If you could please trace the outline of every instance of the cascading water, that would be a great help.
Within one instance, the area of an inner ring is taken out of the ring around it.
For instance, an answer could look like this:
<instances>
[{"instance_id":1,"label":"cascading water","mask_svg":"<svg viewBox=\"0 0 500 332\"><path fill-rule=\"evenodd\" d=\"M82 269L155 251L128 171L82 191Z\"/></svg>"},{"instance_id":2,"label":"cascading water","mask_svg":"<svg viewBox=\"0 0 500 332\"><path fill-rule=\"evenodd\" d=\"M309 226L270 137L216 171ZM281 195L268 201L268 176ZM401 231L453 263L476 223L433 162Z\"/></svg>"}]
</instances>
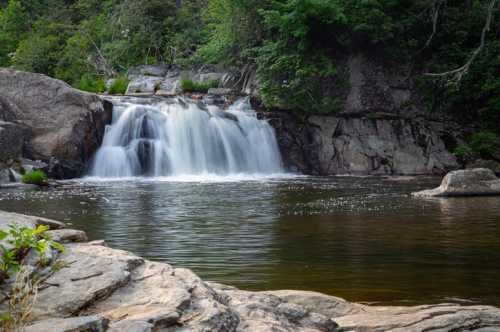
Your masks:
<instances>
[{"instance_id":1,"label":"cascading water","mask_svg":"<svg viewBox=\"0 0 500 332\"><path fill-rule=\"evenodd\" d=\"M272 174L282 172L281 159L273 128L264 120L259 120L246 99L240 99L225 111L214 105L206 105L189 100L179 98L160 101L153 101L145 104L139 100L125 101L115 101L112 123L107 126L102 146L97 152L91 173L94 177L166 176L214 174L220 175L239 174Z\"/></svg>"}]
</instances>

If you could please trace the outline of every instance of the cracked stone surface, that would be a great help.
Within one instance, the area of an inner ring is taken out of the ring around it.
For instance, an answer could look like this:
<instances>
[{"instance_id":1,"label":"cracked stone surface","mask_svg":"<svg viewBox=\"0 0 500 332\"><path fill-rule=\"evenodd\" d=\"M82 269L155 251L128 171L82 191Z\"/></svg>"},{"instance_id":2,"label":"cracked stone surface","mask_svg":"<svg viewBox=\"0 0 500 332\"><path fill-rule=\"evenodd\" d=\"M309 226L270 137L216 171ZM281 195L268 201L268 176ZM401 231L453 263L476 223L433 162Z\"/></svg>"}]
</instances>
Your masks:
<instances>
[{"instance_id":1,"label":"cracked stone surface","mask_svg":"<svg viewBox=\"0 0 500 332\"><path fill-rule=\"evenodd\" d=\"M107 331L154 332L188 331L192 332L225 331L243 332L250 331L302 331L306 332L341 331L438 331L443 332L468 331L485 332L500 331L500 308L479 305L465 306L454 304L442 304L407 307L369 306L349 302L340 298L314 292L287 290L254 292L212 282L205 282L189 269L175 268L168 264L149 261L128 252L107 247L103 242L95 241L88 243L68 243L64 253L54 254L50 276L40 285L32 316L33 321L26 331L31 332Z\"/></svg>"}]
</instances>

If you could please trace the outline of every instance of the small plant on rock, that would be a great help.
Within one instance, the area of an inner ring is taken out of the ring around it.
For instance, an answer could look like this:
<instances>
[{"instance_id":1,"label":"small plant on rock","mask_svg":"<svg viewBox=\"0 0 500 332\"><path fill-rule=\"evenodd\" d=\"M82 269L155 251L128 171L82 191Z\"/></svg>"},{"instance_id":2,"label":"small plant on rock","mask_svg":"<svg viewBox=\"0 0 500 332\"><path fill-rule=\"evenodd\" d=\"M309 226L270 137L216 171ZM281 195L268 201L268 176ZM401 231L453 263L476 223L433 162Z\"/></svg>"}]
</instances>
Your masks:
<instances>
[{"instance_id":1,"label":"small plant on rock","mask_svg":"<svg viewBox=\"0 0 500 332\"><path fill-rule=\"evenodd\" d=\"M41 225L34 229L26 226L10 225L8 230L0 230L0 241L4 240L9 245L9 249L4 244L0 244L0 280L13 274L19 271L20 262L31 248L37 252L39 259L39 264L44 265L47 263L46 258L46 251L54 248L59 251L64 251L64 246L61 244L52 240L51 237L45 232L50 228L47 226Z\"/></svg>"},{"instance_id":2,"label":"small plant on rock","mask_svg":"<svg viewBox=\"0 0 500 332\"><path fill-rule=\"evenodd\" d=\"M36 170L25 173L22 177L22 182L28 184L43 185L47 184L48 179L46 175L43 171L39 170Z\"/></svg>"}]
</instances>

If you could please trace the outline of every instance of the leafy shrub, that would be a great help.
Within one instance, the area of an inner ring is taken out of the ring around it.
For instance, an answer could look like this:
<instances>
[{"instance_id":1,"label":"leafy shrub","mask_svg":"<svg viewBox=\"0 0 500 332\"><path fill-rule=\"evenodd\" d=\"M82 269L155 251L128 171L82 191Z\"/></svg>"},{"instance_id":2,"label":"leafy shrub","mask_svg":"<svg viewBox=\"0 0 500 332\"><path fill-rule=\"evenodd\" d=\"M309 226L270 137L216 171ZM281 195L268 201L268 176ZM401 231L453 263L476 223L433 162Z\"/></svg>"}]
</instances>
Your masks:
<instances>
[{"instance_id":1,"label":"leafy shrub","mask_svg":"<svg viewBox=\"0 0 500 332\"><path fill-rule=\"evenodd\" d=\"M210 88L214 88L218 87L220 81L216 80L211 80L204 82L196 82L192 80L187 78L183 78L181 81L181 88L183 92L195 92L206 93Z\"/></svg>"},{"instance_id":2,"label":"leafy shrub","mask_svg":"<svg viewBox=\"0 0 500 332\"><path fill-rule=\"evenodd\" d=\"M472 151L482 157L488 158L498 149L500 148L498 141L499 139L495 133L483 131L472 135L469 144Z\"/></svg>"},{"instance_id":3,"label":"leafy shrub","mask_svg":"<svg viewBox=\"0 0 500 332\"><path fill-rule=\"evenodd\" d=\"M25 173L22 177L22 182L28 184L42 185L46 183L47 181L47 177L45 173L43 171L39 170L35 170Z\"/></svg>"},{"instance_id":4,"label":"leafy shrub","mask_svg":"<svg viewBox=\"0 0 500 332\"><path fill-rule=\"evenodd\" d=\"M125 94L128 86L129 82L128 78L124 76L118 76L111 85L108 92L110 94Z\"/></svg>"},{"instance_id":5,"label":"leafy shrub","mask_svg":"<svg viewBox=\"0 0 500 332\"><path fill-rule=\"evenodd\" d=\"M465 144L464 144L457 146L453 152L453 153L457 159L458 162L464 167L467 162L473 159L473 152L469 145Z\"/></svg>"},{"instance_id":6,"label":"leafy shrub","mask_svg":"<svg viewBox=\"0 0 500 332\"><path fill-rule=\"evenodd\" d=\"M53 241L49 235L45 232L50 228L42 224L35 229L14 224L9 226L8 230L0 230L0 240L7 240L5 241L13 247L11 249L7 249L4 245L0 245L1 254L0 259L0 272L4 275L8 275L13 273L19 271L19 267L20 261L29 249L34 249L37 253L41 264L45 264L46 260L45 253L48 248L52 247L62 252L65 248L60 243Z\"/></svg>"},{"instance_id":7,"label":"leafy shrub","mask_svg":"<svg viewBox=\"0 0 500 332\"><path fill-rule=\"evenodd\" d=\"M105 83L103 79L90 74L86 74L81 77L81 78L77 86L79 88L78 89L89 92L96 93L101 93L105 91L106 87L105 88Z\"/></svg>"}]
</instances>

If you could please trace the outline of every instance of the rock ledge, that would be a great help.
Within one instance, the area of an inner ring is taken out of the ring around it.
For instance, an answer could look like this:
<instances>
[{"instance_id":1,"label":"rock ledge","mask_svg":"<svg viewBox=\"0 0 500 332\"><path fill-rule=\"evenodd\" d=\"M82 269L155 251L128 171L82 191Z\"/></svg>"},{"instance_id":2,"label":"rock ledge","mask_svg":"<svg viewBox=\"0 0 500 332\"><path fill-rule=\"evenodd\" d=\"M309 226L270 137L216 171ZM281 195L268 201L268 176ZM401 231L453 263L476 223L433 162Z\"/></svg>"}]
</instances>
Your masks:
<instances>
[{"instance_id":1,"label":"rock ledge","mask_svg":"<svg viewBox=\"0 0 500 332\"><path fill-rule=\"evenodd\" d=\"M60 241L65 242L66 251L60 255L53 251L51 264L60 268L43 269L51 272L39 288L38 295L32 311L32 322L25 330L31 332L108 331L112 332L183 331L358 331L500 331L500 309L489 306L461 306L457 304L445 304L410 307L378 307L351 303L342 299L314 292L288 290L256 292L245 291L229 286L203 281L190 270L171 266L167 264L149 261L128 252L109 248L101 241L74 243L87 238L80 232L62 229L54 232ZM35 225L47 219L13 214L11 219L27 225ZM5 310L6 302L0 303L0 310ZM9 217L9 213L1 213L4 219ZM49 222L59 228L59 223Z\"/></svg>"},{"instance_id":2,"label":"rock ledge","mask_svg":"<svg viewBox=\"0 0 500 332\"><path fill-rule=\"evenodd\" d=\"M421 197L441 197L464 196L481 196L500 195L500 180L492 170L484 168L476 168L474 169L470 169L454 171L450 172L444 177L440 186L436 188L413 193L414 196Z\"/></svg>"}]
</instances>

